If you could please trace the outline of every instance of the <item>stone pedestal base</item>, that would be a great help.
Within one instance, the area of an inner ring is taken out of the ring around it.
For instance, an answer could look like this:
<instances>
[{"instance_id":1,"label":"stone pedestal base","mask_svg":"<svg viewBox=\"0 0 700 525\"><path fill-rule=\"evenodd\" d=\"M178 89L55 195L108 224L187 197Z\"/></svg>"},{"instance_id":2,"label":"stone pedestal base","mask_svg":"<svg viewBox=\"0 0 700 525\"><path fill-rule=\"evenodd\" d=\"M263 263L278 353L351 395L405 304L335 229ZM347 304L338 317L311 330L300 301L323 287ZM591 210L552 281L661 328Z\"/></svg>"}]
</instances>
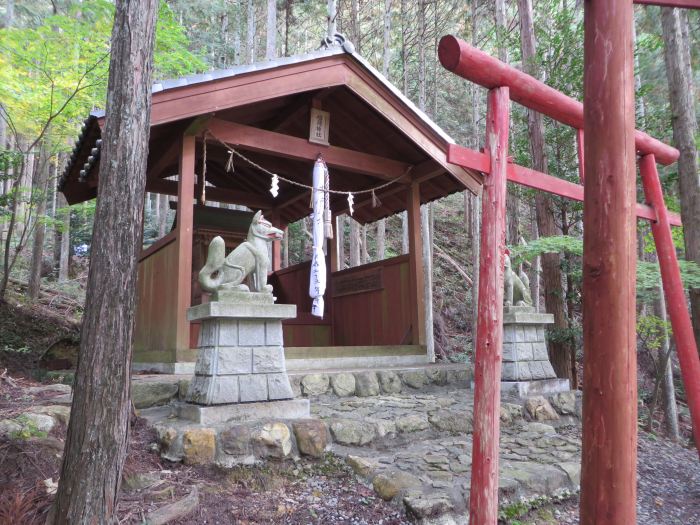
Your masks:
<instances>
[{"instance_id":1,"label":"stone pedestal base","mask_svg":"<svg viewBox=\"0 0 700 525\"><path fill-rule=\"evenodd\" d=\"M509 396L514 397L525 398L540 395L548 395L557 393L570 391L569 379L552 379L528 381L501 381L501 396L505 397Z\"/></svg>"},{"instance_id":2,"label":"stone pedestal base","mask_svg":"<svg viewBox=\"0 0 700 525\"><path fill-rule=\"evenodd\" d=\"M229 292L223 301L215 301L188 309L188 320L201 320L198 347L198 355L194 376L188 392L187 402L203 405L213 405L282 400L294 397L286 371L281 320L296 317L296 305L275 305L271 293Z\"/></svg>"},{"instance_id":3,"label":"stone pedestal base","mask_svg":"<svg viewBox=\"0 0 700 525\"><path fill-rule=\"evenodd\" d=\"M201 406L187 403L179 404L178 409L178 416L182 419L186 419L201 424L207 425L228 422L238 422L262 419L302 419L310 417L310 403L308 399L293 399L289 400L251 403L244 403L210 406Z\"/></svg>"},{"instance_id":4,"label":"stone pedestal base","mask_svg":"<svg viewBox=\"0 0 700 525\"><path fill-rule=\"evenodd\" d=\"M568 380L561 380L557 378L548 357L545 336L545 325L554 323L553 316L549 314L538 313L531 307L504 307L503 324L503 352L501 392L505 395L509 394L524 397L569 390Z\"/></svg>"}]
</instances>

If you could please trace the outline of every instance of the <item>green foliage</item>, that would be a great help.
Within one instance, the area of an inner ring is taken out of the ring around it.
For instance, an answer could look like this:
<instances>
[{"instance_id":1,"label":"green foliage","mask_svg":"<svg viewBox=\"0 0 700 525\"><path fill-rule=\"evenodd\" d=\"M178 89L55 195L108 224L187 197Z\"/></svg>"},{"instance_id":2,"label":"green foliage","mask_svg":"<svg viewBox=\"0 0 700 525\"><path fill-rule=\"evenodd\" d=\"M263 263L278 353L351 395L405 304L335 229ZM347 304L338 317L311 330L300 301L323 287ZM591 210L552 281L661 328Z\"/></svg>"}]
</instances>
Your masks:
<instances>
[{"instance_id":1,"label":"green foliage","mask_svg":"<svg viewBox=\"0 0 700 525\"><path fill-rule=\"evenodd\" d=\"M568 253L579 257L583 255L583 239L567 236L554 236L552 237L542 237L532 241L527 246L519 245L510 247L511 255L514 265L522 262L531 260L544 253ZM660 276L658 263L643 261L637 261L637 291L642 299L650 299L650 292L656 293L660 283ZM679 260L681 276L686 289L700 287L700 266L691 261ZM580 274L580 268L576 271Z\"/></svg>"},{"instance_id":2,"label":"green foliage","mask_svg":"<svg viewBox=\"0 0 700 525\"><path fill-rule=\"evenodd\" d=\"M666 321L661 318L654 315L647 315L637 318L637 333L640 343L648 350L653 351L657 351L662 348L666 337L672 335L672 328L670 322Z\"/></svg>"},{"instance_id":3,"label":"green foliage","mask_svg":"<svg viewBox=\"0 0 700 525\"><path fill-rule=\"evenodd\" d=\"M66 138L75 136L76 130L91 108L104 106L108 73L110 39L114 13L113 3L106 0L94 0L90 2L72 3L65 13L48 16L34 26L5 28L0 30L0 98L4 117L14 134L37 139L44 133L49 122L56 149L66 149ZM160 5L156 36L155 59L155 76L175 76L204 69L206 63L188 50L188 40L183 29L177 22L171 10L163 0Z\"/></svg>"},{"instance_id":4,"label":"green foliage","mask_svg":"<svg viewBox=\"0 0 700 525\"><path fill-rule=\"evenodd\" d=\"M34 437L44 438L48 436L45 431L41 431L33 421L24 415L19 415L14 421L21 425L21 429L10 433L10 437L13 439L20 439L25 440Z\"/></svg>"}]
</instances>

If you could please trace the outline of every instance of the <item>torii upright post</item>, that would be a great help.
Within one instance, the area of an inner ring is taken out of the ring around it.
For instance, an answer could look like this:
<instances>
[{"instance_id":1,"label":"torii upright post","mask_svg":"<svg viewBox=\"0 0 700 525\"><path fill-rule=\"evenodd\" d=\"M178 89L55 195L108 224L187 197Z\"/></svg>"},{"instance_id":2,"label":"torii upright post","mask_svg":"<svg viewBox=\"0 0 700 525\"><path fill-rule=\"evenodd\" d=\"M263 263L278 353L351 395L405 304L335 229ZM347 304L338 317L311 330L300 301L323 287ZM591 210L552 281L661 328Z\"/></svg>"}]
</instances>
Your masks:
<instances>
[{"instance_id":1,"label":"torii upright post","mask_svg":"<svg viewBox=\"0 0 700 525\"><path fill-rule=\"evenodd\" d=\"M507 157L510 114L509 88L499 87L489 90L486 129L486 146L490 159L490 172L486 174L483 186L479 281L479 297L474 375L475 386L472 460L470 494L470 523L477 525L496 525L498 510L500 396L501 362L502 358L504 273Z\"/></svg>"},{"instance_id":2,"label":"torii upright post","mask_svg":"<svg viewBox=\"0 0 700 525\"><path fill-rule=\"evenodd\" d=\"M631 1L586 0L584 4L584 123L585 145L583 291L583 322L584 350L583 437L580 518L581 525L616 525L636 523L637 372L636 366L636 262L634 92L632 35L633 9Z\"/></svg>"}]
</instances>

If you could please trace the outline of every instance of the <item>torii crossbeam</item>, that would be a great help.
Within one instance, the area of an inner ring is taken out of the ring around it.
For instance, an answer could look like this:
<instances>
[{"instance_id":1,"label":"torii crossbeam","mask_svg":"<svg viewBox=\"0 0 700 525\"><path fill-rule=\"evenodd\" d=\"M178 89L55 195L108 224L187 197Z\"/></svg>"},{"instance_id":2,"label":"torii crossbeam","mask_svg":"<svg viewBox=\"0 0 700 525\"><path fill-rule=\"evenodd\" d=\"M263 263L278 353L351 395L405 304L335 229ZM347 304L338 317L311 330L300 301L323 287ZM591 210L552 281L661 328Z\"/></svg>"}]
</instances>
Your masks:
<instances>
[{"instance_id":1,"label":"torii crossbeam","mask_svg":"<svg viewBox=\"0 0 700 525\"><path fill-rule=\"evenodd\" d=\"M502 348L502 304L507 180L584 202L584 392L581 523L612 524L636 523L636 428L637 424L635 294L636 242L635 216L650 220L693 425L696 446L700 451L700 363L671 234L671 225L681 225L680 218L666 209L655 163L672 164L680 152L634 128L634 91L631 30L633 3L586 0L585 9L584 105L452 36L442 37L439 47L440 62L446 69L489 89L485 154L455 145L450 148L448 161L484 173L475 377L474 426L469 521L474 525L496 524L497 515L500 383ZM579 130L580 173L583 187L507 161L511 99ZM635 153L638 157L647 204L636 203ZM648 1L639 3L676 4L680 2Z\"/></svg>"}]
</instances>

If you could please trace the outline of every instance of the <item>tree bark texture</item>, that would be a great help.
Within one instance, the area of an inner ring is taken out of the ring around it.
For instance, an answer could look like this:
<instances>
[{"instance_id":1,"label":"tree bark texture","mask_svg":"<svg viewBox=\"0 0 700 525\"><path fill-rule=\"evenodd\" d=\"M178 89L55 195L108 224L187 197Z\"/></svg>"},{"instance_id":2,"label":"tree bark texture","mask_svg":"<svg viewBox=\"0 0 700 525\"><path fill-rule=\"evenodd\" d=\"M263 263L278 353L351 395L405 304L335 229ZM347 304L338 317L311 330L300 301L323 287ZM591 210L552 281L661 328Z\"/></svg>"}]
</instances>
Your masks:
<instances>
[{"instance_id":1,"label":"tree bark texture","mask_svg":"<svg viewBox=\"0 0 700 525\"><path fill-rule=\"evenodd\" d=\"M70 209L63 193L59 192L57 204L58 208L62 210L61 215L63 223L60 234L60 244L59 269L58 278L59 282L66 282L69 278L70 245Z\"/></svg>"},{"instance_id":2,"label":"tree bark texture","mask_svg":"<svg viewBox=\"0 0 700 525\"><path fill-rule=\"evenodd\" d=\"M52 514L55 524L109 524L115 509L129 436L130 384L138 256L141 247L150 115L153 54L157 0L117 0L112 34L110 67L97 204L78 365L75 378L74 394L58 490Z\"/></svg>"},{"instance_id":3,"label":"tree bark texture","mask_svg":"<svg viewBox=\"0 0 700 525\"><path fill-rule=\"evenodd\" d=\"M384 30L383 34L382 73L385 78L389 79L389 70L391 59L391 18L392 0L384 0Z\"/></svg>"},{"instance_id":4,"label":"tree bark texture","mask_svg":"<svg viewBox=\"0 0 700 525\"><path fill-rule=\"evenodd\" d=\"M554 328L561 331L568 329L568 322L562 288L562 277L560 265L560 254L542 254L541 261L546 311L554 315ZM540 77L536 65L536 46L534 30L532 4L532 0L519 0L519 11L522 55L524 71L536 78ZM572 387L576 387L576 374L572 362L573 347L562 337L548 340L548 348L550 360L558 377L569 379ZM542 115L528 108L528 129L533 168L543 173L548 173ZM540 236L547 237L561 234L556 226L551 197L543 192L536 192L535 199L537 226Z\"/></svg>"},{"instance_id":5,"label":"tree bark texture","mask_svg":"<svg viewBox=\"0 0 700 525\"><path fill-rule=\"evenodd\" d=\"M247 38L246 43L248 63L253 64L256 59L255 39L256 29L256 14L254 0L248 0L247 7Z\"/></svg>"},{"instance_id":6,"label":"tree bark texture","mask_svg":"<svg viewBox=\"0 0 700 525\"><path fill-rule=\"evenodd\" d=\"M664 407L664 418L667 432L672 440L678 441L680 437L675 391L675 387L673 381L672 358L672 353L670 349L670 340L668 331L664 324L663 331L663 341L659 353L659 372L662 378L663 399ZM665 322L667 322L667 315L666 302L663 287L660 280L658 290L658 295L654 305L655 315Z\"/></svg>"},{"instance_id":7,"label":"tree bark texture","mask_svg":"<svg viewBox=\"0 0 700 525\"><path fill-rule=\"evenodd\" d=\"M472 261L472 278L473 282L471 291L472 297L472 349L475 356L478 326L479 283L480 269L481 223L481 209L482 199L481 195L472 195L467 191L470 195L471 202L470 207L471 219L470 217ZM479 150L479 126L479 86L471 85L471 118L472 146L474 150ZM478 42L478 7L477 2L472 2L471 19L471 45L476 46Z\"/></svg>"},{"instance_id":8,"label":"tree bark texture","mask_svg":"<svg viewBox=\"0 0 700 525\"><path fill-rule=\"evenodd\" d=\"M336 0L327 0L327 36L332 39L337 30L336 28L337 26L336 22L337 18L337 5Z\"/></svg>"},{"instance_id":9,"label":"tree bark texture","mask_svg":"<svg viewBox=\"0 0 700 525\"><path fill-rule=\"evenodd\" d=\"M433 291L432 293L433 273L432 245L433 239L431 233L429 211L429 205L427 204L422 206L420 211L421 219L422 253L424 278L423 282L424 290L424 306L425 312L424 316L426 340L426 350L429 362L435 362L435 352L433 322Z\"/></svg>"},{"instance_id":10,"label":"tree bark texture","mask_svg":"<svg viewBox=\"0 0 700 525\"><path fill-rule=\"evenodd\" d=\"M267 17L266 40L266 59L269 60L277 57L277 53L276 49L277 45L277 0L267 0Z\"/></svg>"},{"instance_id":11,"label":"tree bark texture","mask_svg":"<svg viewBox=\"0 0 700 525\"><path fill-rule=\"evenodd\" d=\"M48 157L48 144L42 145L42 147L38 169L37 170L32 192L34 196L38 200L35 211L35 224L29 276L28 283L28 294L30 301L34 301L38 299L41 283L41 277L43 261L43 252L46 229L46 225L44 219L48 194L48 182L52 177L49 171L52 166Z\"/></svg>"},{"instance_id":12,"label":"tree bark texture","mask_svg":"<svg viewBox=\"0 0 700 525\"><path fill-rule=\"evenodd\" d=\"M351 218L348 218L350 225L349 250L350 267L355 267L361 265L361 249L360 228L360 224Z\"/></svg>"},{"instance_id":13,"label":"tree bark texture","mask_svg":"<svg viewBox=\"0 0 700 525\"><path fill-rule=\"evenodd\" d=\"M170 200L169 196L161 193L158 197L158 206L159 210L158 225L158 233L159 239L166 235L167 231L168 217L170 205Z\"/></svg>"},{"instance_id":14,"label":"tree bark texture","mask_svg":"<svg viewBox=\"0 0 700 525\"><path fill-rule=\"evenodd\" d=\"M675 145L680 152L678 163L679 189L684 236L686 259L700 264L700 176L696 143L697 125L695 111L695 94L689 52L689 42L687 38L687 20L682 10L662 7L662 25L665 48L665 60L672 116L673 136ZM690 293L691 309L695 339L700 342L700 289L693 289Z\"/></svg>"},{"instance_id":15,"label":"tree bark texture","mask_svg":"<svg viewBox=\"0 0 700 525\"><path fill-rule=\"evenodd\" d=\"M376 260L383 260L386 256L386 219L382 219L377 222L376 243Z\"/></svg>"},{"instance_id":16,"label":"tree bark texture","mask_svg":"<svg viewBox=\"0 0 700 525\"><path fill-rule=\"evenodd\" d=\"M336 218L336 233L338 246L337 251L337 268L333 269L333 271L340 271L345 269L345 215Z\"/></svg>"}]
</instances>

